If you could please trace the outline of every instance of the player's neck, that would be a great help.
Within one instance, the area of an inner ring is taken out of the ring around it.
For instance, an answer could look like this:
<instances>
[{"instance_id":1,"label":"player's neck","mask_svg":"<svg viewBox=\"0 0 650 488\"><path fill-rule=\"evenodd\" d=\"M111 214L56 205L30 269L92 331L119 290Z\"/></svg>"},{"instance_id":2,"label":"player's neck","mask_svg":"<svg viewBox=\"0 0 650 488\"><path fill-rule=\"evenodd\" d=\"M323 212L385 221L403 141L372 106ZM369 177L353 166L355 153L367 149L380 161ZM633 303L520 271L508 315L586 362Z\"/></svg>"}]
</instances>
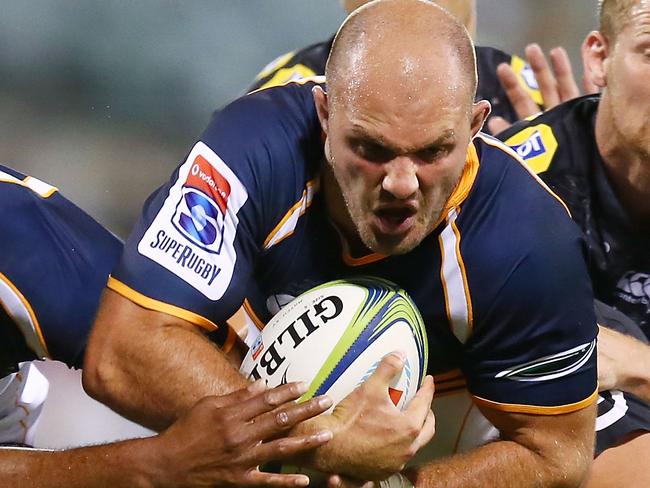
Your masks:
<instances>
[{"instance_id":1,"label":"player's neck","mask_svg":"<svg viewBox=\"0 0 650 488\"><path fill-rule=\"evenodd\" d=\"M619 200L632 220L642 225L650 225L650 156L636 149L623 138L622 134L611 131L612 124L607 123L606 118L609 114L600 112L596 118L595 133L598 150L603 160L606 171L613 188Z\"/></svg>"}]
</instances>

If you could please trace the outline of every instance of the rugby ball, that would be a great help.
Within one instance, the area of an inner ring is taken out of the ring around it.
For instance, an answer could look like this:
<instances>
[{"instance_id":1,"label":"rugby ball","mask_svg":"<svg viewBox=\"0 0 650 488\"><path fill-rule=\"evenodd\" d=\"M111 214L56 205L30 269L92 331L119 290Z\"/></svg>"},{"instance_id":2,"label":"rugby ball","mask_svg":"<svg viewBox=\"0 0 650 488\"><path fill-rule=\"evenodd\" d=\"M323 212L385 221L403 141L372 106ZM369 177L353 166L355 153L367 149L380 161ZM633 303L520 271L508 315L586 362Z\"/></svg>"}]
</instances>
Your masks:
<instances>
[{"instance_id":1,"label":"rugby ball","mask_svg":"<svg viewBox=\"0 0 650 488\"><path fill-rule=\"evenodd\" d=\"M389 393L394 404L401 409L412 399L422 382L427 368L428 352L426 330L419 311L405 291L393 283L382 279L362 277L325 283L306 292L282 307L261 332L243 360L240 371L251 380L263 379L272 387L294 381L306 381L310 387L301 400L328 393L335 405L370 376L385 355L398 350L405 354L405 365L400 375L390 384Z\"/></svg>"}]
</instances>

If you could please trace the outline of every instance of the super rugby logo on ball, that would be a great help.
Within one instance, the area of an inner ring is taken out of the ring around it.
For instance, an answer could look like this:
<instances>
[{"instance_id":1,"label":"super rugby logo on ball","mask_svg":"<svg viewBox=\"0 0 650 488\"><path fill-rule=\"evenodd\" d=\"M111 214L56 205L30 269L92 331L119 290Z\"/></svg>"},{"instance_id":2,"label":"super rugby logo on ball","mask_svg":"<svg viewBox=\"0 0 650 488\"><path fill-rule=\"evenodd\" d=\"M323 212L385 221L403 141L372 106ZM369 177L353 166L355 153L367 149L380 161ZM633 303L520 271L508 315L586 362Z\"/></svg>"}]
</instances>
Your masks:
<instances>
[{"instance_id":1,"label":"super rugby logo on ball","mask_svg":"<svg viewBox=\"0 0 650 488\"><path fill-rule=\"evenodd\" d=\"M171 221L179 232L192 243L211 253L220 253L222 244L224 222L231 188L227 180L202 156L198 155L190 168L186 181L181 189L181 197Z\"/></svg>"},{"instance_id":2,"label":"super rugby logo on ball","mask_svg":"<svg viewBox=\"0 0 650 488\"><path fill-rule=\"evenodd\" d=\"M251 379L264 379L270 387L293 381L307 381L309 388L303 399L326 393L337 403L369 376L383 357L393 351L402 351L405 355L405 367L401 373L390 385L390 396L398 408L403 408L414 395L422 381L427 367L428 351L425 327L417 308L405 291L394 284L377 278L355 278L326 283L304 293L282 308L267 325L242 363L241 372Z\"/></svg>"}]
</instances>

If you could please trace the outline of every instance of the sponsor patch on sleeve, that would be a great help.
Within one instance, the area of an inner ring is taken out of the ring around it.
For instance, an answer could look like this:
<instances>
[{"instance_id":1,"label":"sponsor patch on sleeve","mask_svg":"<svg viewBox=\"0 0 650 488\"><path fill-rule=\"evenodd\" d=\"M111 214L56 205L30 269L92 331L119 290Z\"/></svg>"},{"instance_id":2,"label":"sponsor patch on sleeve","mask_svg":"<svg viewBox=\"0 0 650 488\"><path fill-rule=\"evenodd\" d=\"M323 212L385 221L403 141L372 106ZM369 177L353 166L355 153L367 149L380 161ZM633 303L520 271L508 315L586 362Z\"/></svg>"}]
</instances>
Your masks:
<instances>
[{"instance_id":1,"label":"sponsor patch on sleeve","mask_svg":"<svg viewBox=\"0 0 650 488\"><path fill-rule=\"evenodd\" d=\"M505 141L505 144L511 147L526 163L537 175L547 170L551 163L558 146L557 141L550 126L542 123L537 125L528 127L515 134Z\"/></svg>"},{"instance_id":2,"label":"sponsor patch on sleeve","mask_svg":"<svg viewBox=\"0 0 650 488\"><path fill-rule=\"evenodd\" d=\"M198 142L192 150L185 163L180 167L177 180L171 188L165 202L138 244L139 253L151 259L171 272L212 300L217 300L223 296L231 281L237 256L233 246L238 222L237 214L248 198L247 192L242 183L218 155L202 142Z\"/></svg>"}]
</instances>

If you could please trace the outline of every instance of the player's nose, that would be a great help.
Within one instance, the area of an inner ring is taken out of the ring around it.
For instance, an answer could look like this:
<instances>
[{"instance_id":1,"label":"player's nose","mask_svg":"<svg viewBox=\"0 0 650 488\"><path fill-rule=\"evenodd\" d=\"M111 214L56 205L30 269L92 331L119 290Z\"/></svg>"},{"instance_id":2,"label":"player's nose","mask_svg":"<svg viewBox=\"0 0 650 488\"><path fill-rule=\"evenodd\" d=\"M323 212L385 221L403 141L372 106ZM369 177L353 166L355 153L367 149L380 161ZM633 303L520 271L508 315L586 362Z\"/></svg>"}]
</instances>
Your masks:
<instances>
[{"instance_id":1,"label":"player's nose","mask_svg":"<svg viewBox=\"0 0 650 488\"><path fill-rule=\"evenodd\" d=\"M419 186L419 182L417 176L417 166L412 159L406 156L399 156L384 165L386 172L382 182L382 189L388 192L397 199L404 200L412 196L417 190Z\"/></svg>"}]
</instances>

